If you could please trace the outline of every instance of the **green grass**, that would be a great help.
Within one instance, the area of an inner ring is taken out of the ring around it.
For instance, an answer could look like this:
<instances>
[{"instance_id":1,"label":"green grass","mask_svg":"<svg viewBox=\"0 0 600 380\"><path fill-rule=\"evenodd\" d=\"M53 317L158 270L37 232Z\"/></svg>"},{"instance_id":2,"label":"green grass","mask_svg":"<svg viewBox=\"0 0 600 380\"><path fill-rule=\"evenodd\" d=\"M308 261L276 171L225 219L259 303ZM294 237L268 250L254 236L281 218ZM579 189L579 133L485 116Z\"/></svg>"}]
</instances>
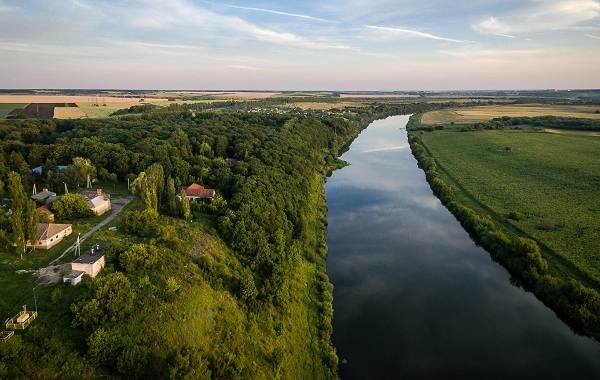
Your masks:
<instances>
[{"instance_id":1,"label":"green grass","mask_svg":"<svg viewBox=\"0 0 600 380\"><path fill-rule=\"evenodd\" d=\"M600 185L600 140L596 137L513 131L487 131L465 132L437 131L421 135L423 142L436 159L446 180L461 189L458 196L461 203L489 214L511 232L518 233L523 232L532 237L546 247L545 253L554 270L566 275L597 285L600 281L600 205L597 198ZM508 218L509 212L516 212L521 220L516 221ZM549 229L544 228L544 218L548 218L554 226Z\"/></svg>"},{"instance_id":2,"label":"green grass","mask_svg":"<svg viewBox=\"0 0 600 380\"><path fill-rule=\"evenodd\" d=\"M22 109L26 107L27 103L24 104L20 103L0 103L0 119L4 118L13 110L19 108L17 109Z\"/></svg>"}]
</instances>

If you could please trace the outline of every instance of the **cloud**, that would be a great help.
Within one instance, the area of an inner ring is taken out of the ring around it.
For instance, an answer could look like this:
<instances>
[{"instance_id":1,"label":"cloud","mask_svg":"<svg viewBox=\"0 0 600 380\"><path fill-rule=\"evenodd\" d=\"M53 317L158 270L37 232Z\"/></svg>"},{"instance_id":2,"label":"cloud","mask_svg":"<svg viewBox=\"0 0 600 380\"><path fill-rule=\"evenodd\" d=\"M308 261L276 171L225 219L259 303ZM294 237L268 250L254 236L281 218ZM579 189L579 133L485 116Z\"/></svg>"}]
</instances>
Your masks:
<instances>
[{"instance_id":1,"label":"cloud","mask_svg":"<svg viewBox=\"0 0 600 380\"><path fill-rule=\"evenodd\" d=\"M423 38L441 41L459 43L465 43L470 41L461 40L450 38L438 36L433 34L410 29L393 27L388 27L368 25L364 27L379 34L391 36L403 36Z\"/></svg>"},{"instance_id":2,"label":"cloud","mask_svg":"<svg viewBox=\"0 0 600 380\"><path fill-rule=\"evenodd\" d=\"M508 58L512 59L516 56L530 56L544 54L545 50L527 49L494 49L472 48L466 49L440 50L439 53L455 57L464 58Z\"/></svg>"},{"instance_id":3,"label":"cloud","mask_svg":"<svg viewBox=\"0 0 600 380\"><path fill-rule=\"evenodd\" d=\"M328 20L321 18L308 15L293 13L285 12L271 9L252 7L240 6L228 4L218 4L221 6L237 9L253 11L266 13L279 15L298 18L310 20L314 21L327 22L336 22L334 21Z\"/></svg>"},{"instance_id":4,"label":"cloud","mask_svg":"<svg viewBox=\"0 0 600 380\"><path fill-rule=\"evenodd\" d=\"M320 39L309 39L287 31L278 31L257 25L237 17L223 15L195 5L185 0L172 0L168 4L158 0L144 0L144 6L141 10L132 12L128 10L129 24L135 27L152 29L173 27L178 25L198 28L207 31L212 35L219 35L227 37L233 36L239 39L252 39L263 42L301 48L318 49L350 49L351 47L347 45Z\"/></svg>"},{"instance_id":5,"label":"cloud","mask_svg":"<svg viewBox=\"0 0 600 380\"><path fill-rule=\"evenodd\" d=\"M585 36L590 38L600 40L600 36L589 34L585 34Z\"/></svg>"},{"instance_id":6,"label":"cloud","mask_svg":"<svg viewBox=\"0 0 600 380\"><path fill-rule=\"evenodd\" d=\"M232 69L246 71L270 71L270 70L265 68L247 65L241 64L231 64L226 67L228 67Z\"/></svg>"},{"instance_id":7,"label":"cloud","mask_svg":"<svg viewBox=\"0 0 600 380\"><path fill-rule=\"evenodd\" d=\"M5 4L0 0L0 13L9 12L10 12L14 11L18 9L17 7L11 6Z\"/></svg>"},{"instance_id":8,"label":"cloud","mask_svg":"<svg viewBox=\"0 0 600 380\"><path fill-rule=\"evenodd\" d=\"M584 22L590 21L600 16L600 2L593 0L530 0L528 5L517 10L501 16L488 16L472 26L473 29L484 34L490 34L508 37L514 37L515 34L551 30L568 29Z\"/></svg>"},{"instance_id":9,"label":"cloud","mask_svg":"<svg viewBox=\"0 0 600 380\"><path fill-rule=\"evenodd\" d=\"M386 146L368 149L361 152L365 153L386 152L391 151L402 150L410 148L408 144L401 144L403 145Z\"/></svg>"}]
</instances>

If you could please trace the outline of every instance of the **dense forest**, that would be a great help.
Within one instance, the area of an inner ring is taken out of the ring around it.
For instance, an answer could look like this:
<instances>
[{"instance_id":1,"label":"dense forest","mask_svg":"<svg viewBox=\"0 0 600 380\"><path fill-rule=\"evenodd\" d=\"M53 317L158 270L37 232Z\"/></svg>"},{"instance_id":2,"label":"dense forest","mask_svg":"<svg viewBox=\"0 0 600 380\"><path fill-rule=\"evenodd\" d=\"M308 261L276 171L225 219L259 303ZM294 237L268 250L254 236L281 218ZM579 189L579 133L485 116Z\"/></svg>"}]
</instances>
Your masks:
<instances>
[{"instance_id":1,"label":"dense forest","mask_svg":"<svg viewBox=\"0 0 600 380\"><path fill-rule=\"evenodd\" d=\"M73 189L84 186L74 167L90 165L102 183L129 181L137 199L123 215L117 236L100 235L110 242L107 271L94 281L85 281L82 290L50 286L40 290L51 300L39 302L45 316L27 333L0 347L0 377L73 377L77 375L87 378L102 374L183 378L206 378L303 377L336 378L338 359L331 343L332 291L324 268L326 229L323 183L326 175L341 164L337 157L370 121L391 115L424 111L448 105L375 103L368 106L310 115L285 114L274 112L251 113L236 110L202 111L203 106L172 107L175 111L144 109L142 115L100 120L13 120L0 123L0 177L4 183L18 175L25 190L34 184L59 191L66 184ZM180 188L195 182L218 191L213 202L186 202L177 197ZM18 258L10 247L15 235L15 216L2 214L0 222L3 242L2 257ZM185 309L183 320L174 325ZM44 170L31 172L40 165Z\"/></svg>"}]
</instances>

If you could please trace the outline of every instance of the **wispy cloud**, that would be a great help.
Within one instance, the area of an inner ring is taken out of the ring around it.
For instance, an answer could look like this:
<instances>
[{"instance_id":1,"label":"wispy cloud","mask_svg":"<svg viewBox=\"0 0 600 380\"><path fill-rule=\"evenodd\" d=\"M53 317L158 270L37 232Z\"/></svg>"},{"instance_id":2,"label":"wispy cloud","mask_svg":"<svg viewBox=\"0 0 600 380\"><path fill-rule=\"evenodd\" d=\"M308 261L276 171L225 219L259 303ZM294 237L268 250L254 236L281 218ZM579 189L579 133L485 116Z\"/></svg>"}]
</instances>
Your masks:
<instances>
[{"instance_id":1,"label":"wispy cloud","mask_svg":"<svg viewBox=\"0 0 600 380\"><path fill-rule=\"evenodd\" d=\"M592 20L600 16L600 2L593 0L530 0L527 5L516 10L500 16L488 16L472 26L472 28L480 33L511 37L518 33L537 32L548 30L554 30L571 28L581 23Z\"/></svg>"},{"instance_id":2,"label":"wispy cloud","mask_svg":"<svg viewBox=\"0 0 600 380\"><path fill-rule=\"evenodd\" d=\"M263 42L301 48L318 49L350 49L349 45L320 39L311 39L297 35L288 31L279 31L258 25L237 17L219 14L185 0L172 0L168 4L158 0L144 0L145 7L139 11L127 11L130 25L141 28L166 28L178 25L191 26L226 36L234 36L240 39L252 39Z\"/></svg>"},{"instance_id":3,"label":"wispy cloud","mask_svg":"<svg viewBox=\"0 0 600 380\"><path fill-rule=\"evenodd\" d=\"M7 5L0 0L0 13L9 12L17 10L18 8L13 6Z\"/></svg>"},{"instance_id":4,"label":"wispy cloud","mask_svg":"<svg viewBox=\"0 0 600 380\"><path fill-rule=\"evenodd\" d=\"M263 67L258 67L249 65L241 64L229 64L231 65L227 65L227 67L232 69L246 71L272 71L268 69Z\"/></svg>"},{"instance_id":5,"label":"wispy cloud","mask_svg":"<svg viewBox=\"0 0 600 380\"><path fill-rule=\"evenodd\" d=\"M239 6L230 4L218 4L221 6L237 9L244 10L253 11L272 14L309 20L323 22L336 22L334 21L308 15L295 13L286 12L272 9L261 8L255 7Z\"/></svg>"},{"instance_id":6,"label":"wispy cloud","mask_svg":"<svg viewBox=\"0 0 600 380\"><path fill-rule=\"evenodd\" d=\"M388 27L380 26L368 25L364 27L377 33L389 36L395 36L402 37L400 36L422 38L455 43L465 43L470 41L462 40L439 36L426 32L410 29L395 27Z\"/></svg>"},{"instance_id":7,"label":"wispy cloud","mask_svg":"<svg viewBox=\"0 0 600 380\"><path fill-rule=\"evenodd\" d=\"M497 49L475 48L465 48L463 49L440 50L439 53L450 56L462 58L495 58L493 59L502 58L513 59L517 56L525 57L543 54L546 52L540 49Z\"/></svg>"},{"instance_id":8,"label":"wispy cloud","mask_svg":"<svg viewBox=\"0 0 600 380\"><path fill-rule=\"evenodd\" d=\"M600 40L600 36L591 34L585 34L585 36L590 38Z\"/></svg>"}]
</instances>

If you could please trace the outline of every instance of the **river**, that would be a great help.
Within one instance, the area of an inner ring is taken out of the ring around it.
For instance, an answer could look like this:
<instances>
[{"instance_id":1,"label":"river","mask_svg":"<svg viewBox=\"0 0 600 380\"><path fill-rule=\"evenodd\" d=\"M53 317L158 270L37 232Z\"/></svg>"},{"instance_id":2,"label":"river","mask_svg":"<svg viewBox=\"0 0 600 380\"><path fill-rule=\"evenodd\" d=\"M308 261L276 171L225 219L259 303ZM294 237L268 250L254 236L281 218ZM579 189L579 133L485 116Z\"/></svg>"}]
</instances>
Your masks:
<instances>
[{"instance_id":1,"label":"river","mask_svg":"<svg viewBox=\"0 0 600 380\"><path fill-rule=\"evenodd\" d=\"M449 378L474 379L508 378L581 379L600 379L600 344L588 338L577 335L532 294L512 284L508 272L493 260L485 250L477 246L453 216L432 193L409 148L405 128L409 116L397 116L373 122L353 143L348 151L341 157L351 165L333 173L326 185L328 208L328 273L334 286L334 343L338 351L341 379Z\"/></svg>"}]
</instances>

